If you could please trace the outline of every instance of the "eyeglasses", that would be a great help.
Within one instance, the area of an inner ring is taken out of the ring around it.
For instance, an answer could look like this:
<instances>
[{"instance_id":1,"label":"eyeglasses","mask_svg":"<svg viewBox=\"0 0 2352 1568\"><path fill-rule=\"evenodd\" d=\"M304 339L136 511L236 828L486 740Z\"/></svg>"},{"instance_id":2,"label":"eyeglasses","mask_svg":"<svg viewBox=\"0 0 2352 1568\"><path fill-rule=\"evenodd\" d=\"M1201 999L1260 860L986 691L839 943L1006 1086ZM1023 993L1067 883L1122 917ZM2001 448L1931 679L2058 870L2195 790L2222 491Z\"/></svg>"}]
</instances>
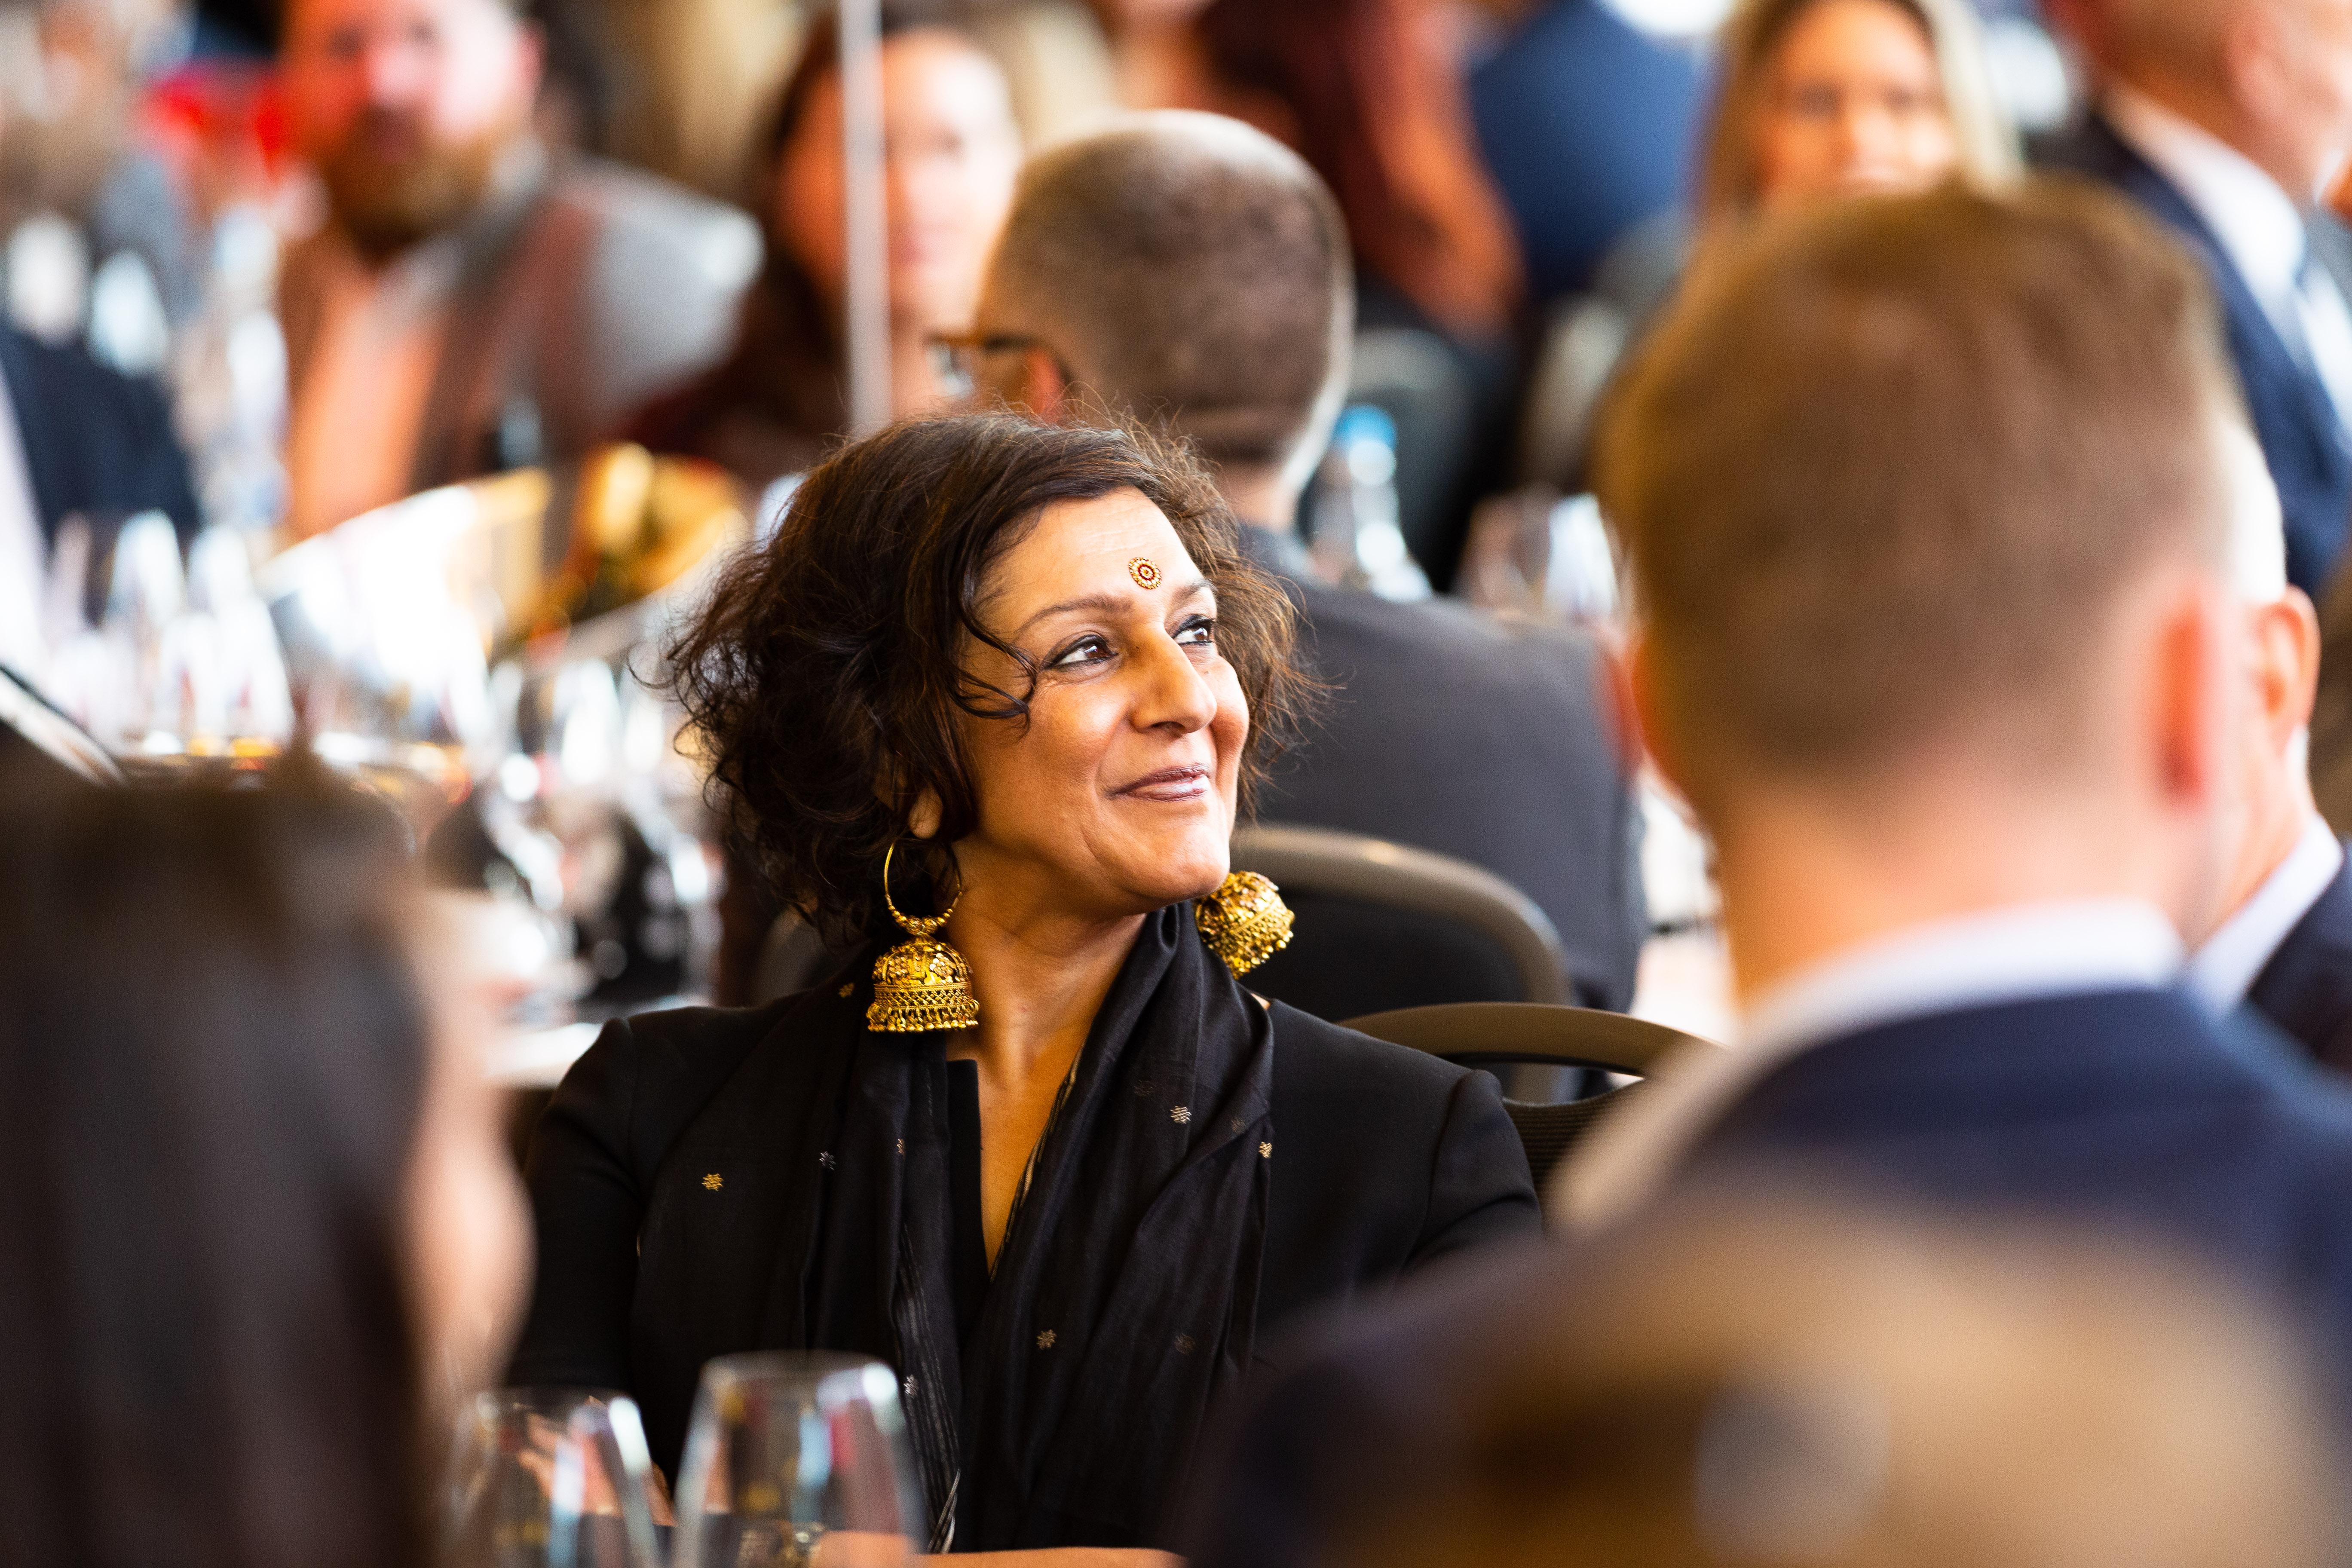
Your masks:
<instances>
[{"instance_id":1,"label":"eyeglasses","mask_svg":"<svg viewBox=\"0 0 2352 1568\"><path fill-rule=\"evenodd\" d=\"M1044 340L1031 335L1010 333L932 333L926 342L932 369L947 396L959 399L971 396L979 387L982 363L993 356L1050 347Z\"/></svg>"}]
</instances>

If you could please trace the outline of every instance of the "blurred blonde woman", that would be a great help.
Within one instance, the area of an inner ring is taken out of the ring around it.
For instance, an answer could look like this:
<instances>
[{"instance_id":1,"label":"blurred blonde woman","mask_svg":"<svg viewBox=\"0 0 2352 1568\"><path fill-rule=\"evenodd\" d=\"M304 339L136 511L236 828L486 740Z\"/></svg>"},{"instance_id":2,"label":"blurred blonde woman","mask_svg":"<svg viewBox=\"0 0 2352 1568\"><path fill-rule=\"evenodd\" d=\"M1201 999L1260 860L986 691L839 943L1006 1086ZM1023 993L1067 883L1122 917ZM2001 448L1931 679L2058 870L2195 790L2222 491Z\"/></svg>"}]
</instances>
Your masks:
<instances>
[{"instance_id":1,"label":"blurred blonde woman","mask_svg":"<svg viewBox=\"0 0 2352 1568\"><path fill-rule=\"evenodd\" d=\"M1850 194L1916 192L1954 177L1982 190L2014 184L2023 169L2015 132L1990 89L1979 27L1967 0L1740 0L1720 35L1719 89L1706 130L1689 226L1644 224L1623 238L1598 272L1594 294L1552 331L1533 373L1521 426L1523 474L1570 492L1584 487L1591 418L1616 369L1616 353L1595 360L1591 342L1635 343L1724 237L1740 232L1757 216Z\"/></svg>"},{"instance_id":2,"label":"blurred blonde woman","mask_svg":"<svg viewBox=\"0 0 2352 1568\"><path fill-rule=\"evenodd\" d=\"M1696 209L1701 243L1754 216L1842 195L1919 190L1953 177L1983 189L2015 182L2021 169L2015 132L1990 90L1978 24L1965 0L1744 0L1725 26L1719 95L1706 146Z\"/></svg>"}]
</instances>

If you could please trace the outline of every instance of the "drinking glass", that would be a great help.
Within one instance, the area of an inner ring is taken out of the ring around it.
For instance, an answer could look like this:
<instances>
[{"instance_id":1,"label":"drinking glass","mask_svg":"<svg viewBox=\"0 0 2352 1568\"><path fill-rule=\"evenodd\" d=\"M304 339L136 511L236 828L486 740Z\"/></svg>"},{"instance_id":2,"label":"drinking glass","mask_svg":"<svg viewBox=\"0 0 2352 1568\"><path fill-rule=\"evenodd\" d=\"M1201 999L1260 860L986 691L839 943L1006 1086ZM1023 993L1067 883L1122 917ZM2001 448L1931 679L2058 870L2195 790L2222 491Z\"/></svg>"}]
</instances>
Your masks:
<instances>
[{"instance_id":1,"label":"drinking glass","mask_svg":"<svg viewBox=\"0 0 2352 1568\"><path fill-rule=\"evenodd\" d=\"M850 1355L762 1353L716 1358L706 1366L682 1461L674 1568L893 1568L907 1563L927 1535L894 1374L881 1363Z\"/></svg>"},{"instance_id":2,"label":"drinking glass","mask_svg":"<svg viewBox=\"0 0 2352 1568\"><path fill-rule=\"evenodd\" d=\"M617 1393L562 1389L502 1389L476 1395L460 1419L450 1476L444 1561L447 1568L660 1568L646 1487L651 1468L637 1407Z\"/></svg>"}]
</instances>

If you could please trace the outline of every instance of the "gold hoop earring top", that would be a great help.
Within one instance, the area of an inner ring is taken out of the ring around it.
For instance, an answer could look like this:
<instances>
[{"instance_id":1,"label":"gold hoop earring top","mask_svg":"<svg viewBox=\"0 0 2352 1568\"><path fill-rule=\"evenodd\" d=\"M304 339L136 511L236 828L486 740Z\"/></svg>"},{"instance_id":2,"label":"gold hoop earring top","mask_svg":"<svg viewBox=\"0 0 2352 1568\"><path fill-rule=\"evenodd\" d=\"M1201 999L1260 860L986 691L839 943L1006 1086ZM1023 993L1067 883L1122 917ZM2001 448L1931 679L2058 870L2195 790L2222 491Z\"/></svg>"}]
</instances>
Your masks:
<instances>
[{"instance_id":1,"label":"gold hoop earring top","mask_svg":"<svg viewBox=\"0 0 2352 1568\"><path fill-rule=\"evenodd\" d=\"M961 887L946 907L931 917L909 917L898 910L891 897L888 881L891 860L895 853L895 842L887 849L882 876L882 888L887 910L896 921L916 937L928 938L947 922L961 897Z\"/></svg>"}]
</instances>

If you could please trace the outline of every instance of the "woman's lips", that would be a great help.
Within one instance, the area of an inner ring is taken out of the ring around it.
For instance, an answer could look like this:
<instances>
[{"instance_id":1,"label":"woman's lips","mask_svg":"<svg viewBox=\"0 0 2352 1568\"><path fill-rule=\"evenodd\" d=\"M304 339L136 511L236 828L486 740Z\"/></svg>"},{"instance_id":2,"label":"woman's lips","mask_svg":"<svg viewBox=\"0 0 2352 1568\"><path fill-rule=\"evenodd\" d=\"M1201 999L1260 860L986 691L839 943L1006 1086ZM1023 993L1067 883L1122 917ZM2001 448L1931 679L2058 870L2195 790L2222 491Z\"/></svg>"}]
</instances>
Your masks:
<instances>
[{"instance_id":1,"label":"woman's lips","mask_svg":"<svg viewBox=\"0 0 2352 1568\"><path fill-rule=\"evenodd\" d=\"M1211 784L1210 770L1198 764L1161 770L1138 779L1112 792L1114 796L1156 802L1181 802L1197 798L1208 793Z\"/></svg>"}]
</instances>

